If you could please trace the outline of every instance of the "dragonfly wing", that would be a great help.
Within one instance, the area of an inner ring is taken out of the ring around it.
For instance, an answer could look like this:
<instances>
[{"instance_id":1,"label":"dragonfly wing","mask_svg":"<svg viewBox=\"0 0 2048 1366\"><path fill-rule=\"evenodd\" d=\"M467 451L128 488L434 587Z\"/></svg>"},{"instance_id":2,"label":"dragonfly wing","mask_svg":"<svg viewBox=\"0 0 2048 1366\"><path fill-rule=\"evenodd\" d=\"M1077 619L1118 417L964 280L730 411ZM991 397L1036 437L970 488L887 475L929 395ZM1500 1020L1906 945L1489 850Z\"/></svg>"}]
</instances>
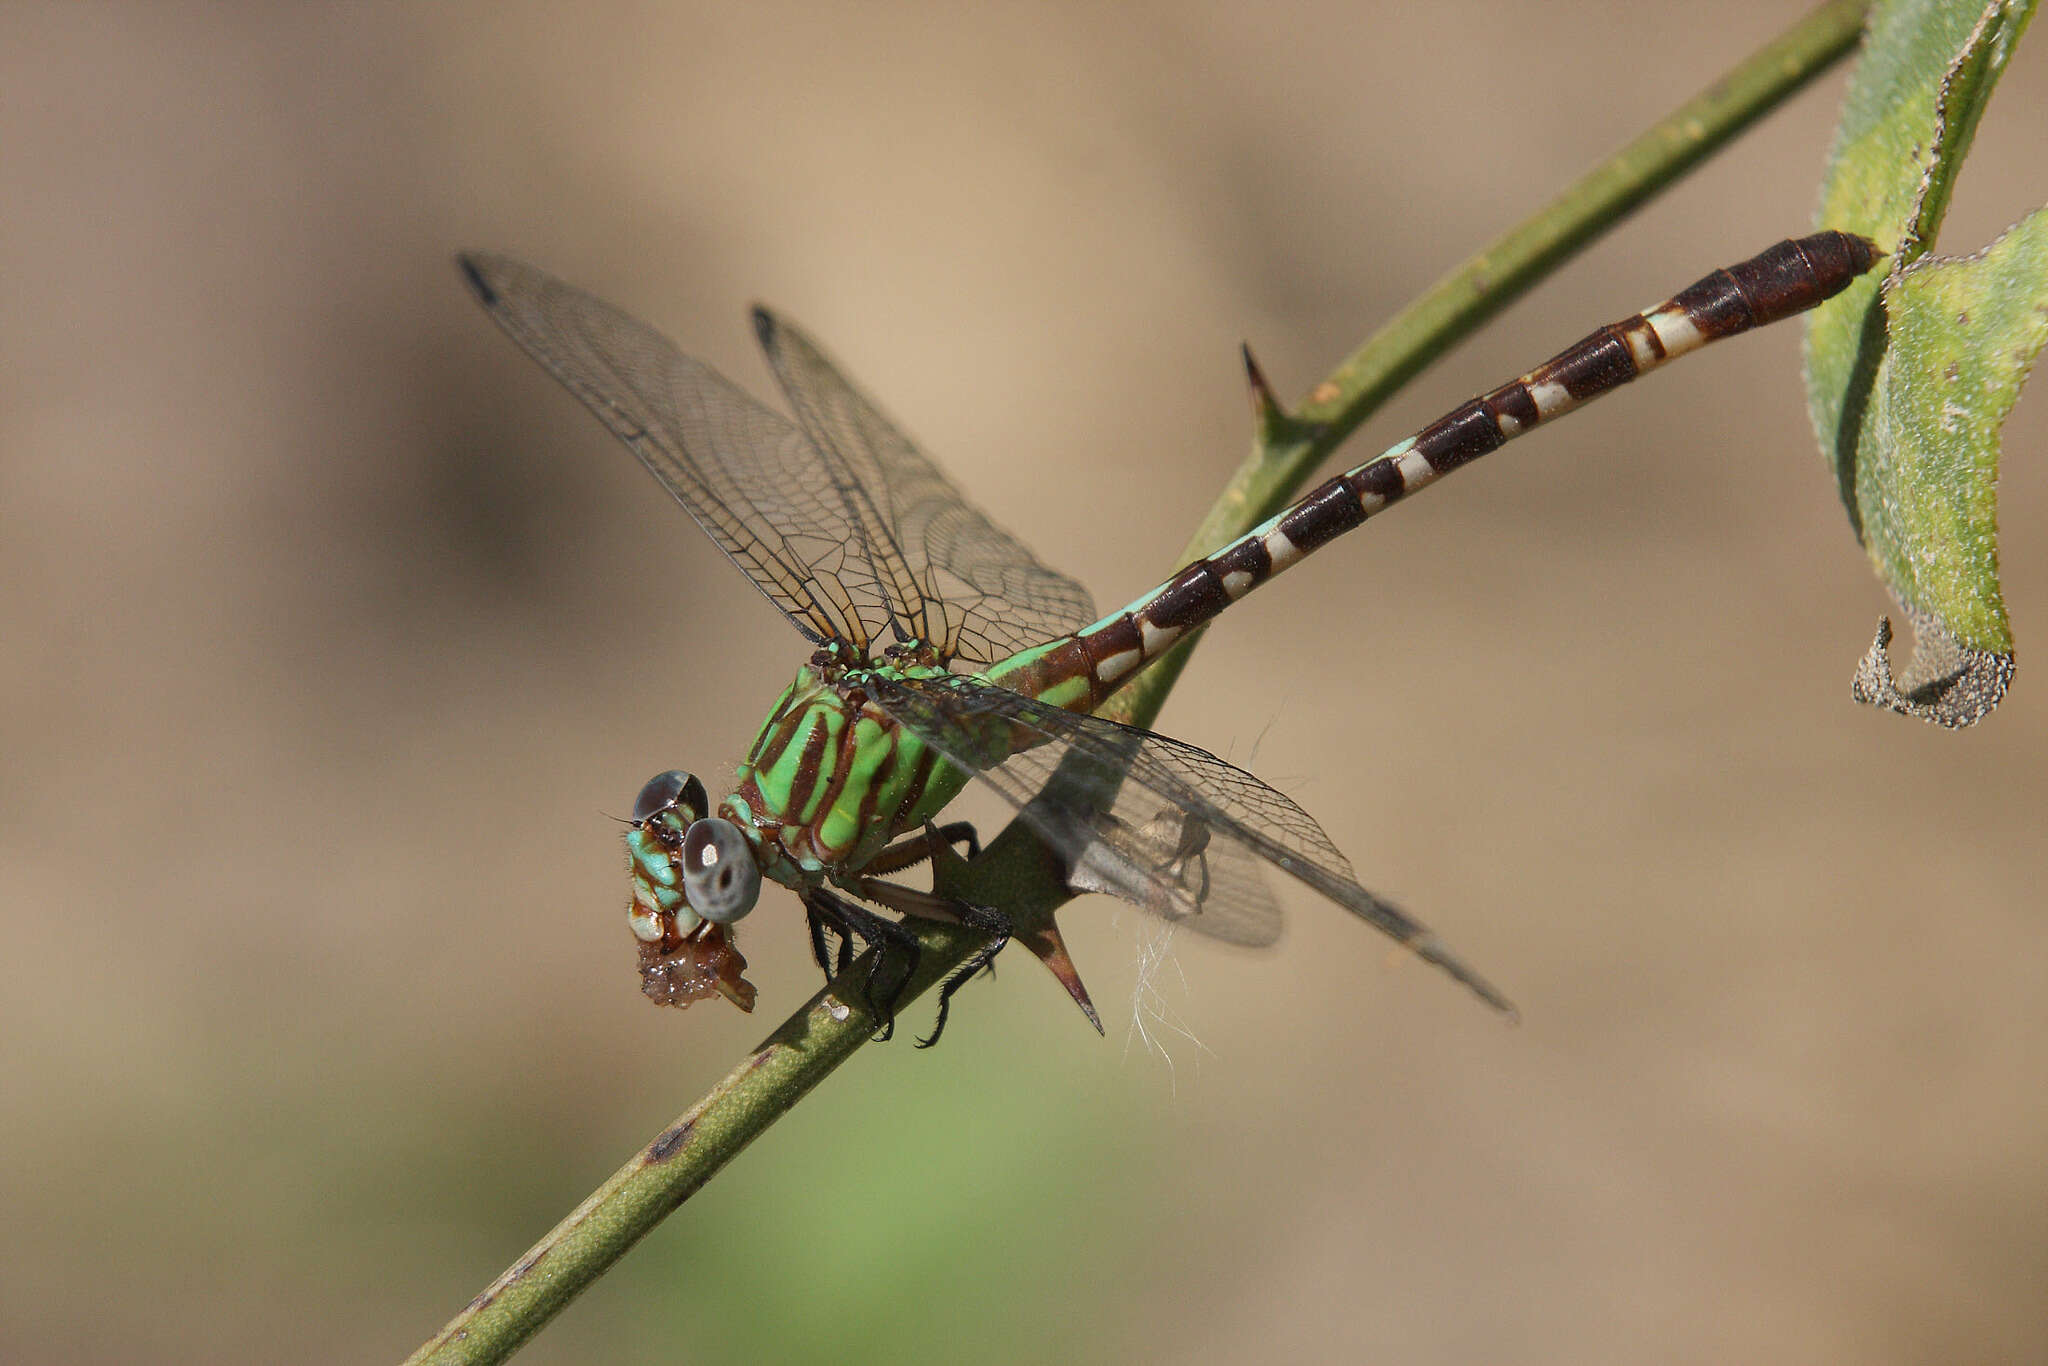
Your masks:
<instances>
[{"instance_id":1,"label":"dragonfly wing","mask_svg":"<svg viewBox=\"0 0 2048 1366\"><path fill-rule=\"evenodd\" d=\"M882 527L883 535L868 534L880 583L912 633L936 646L944 657L982 666L1090 623L1096 616L1090 594L1078 582L1044 565L1022 544L967 501L945 474L866 397L806 333L759 307L754 316L761 343L798 420L815 445L845 467L841 481L852 493L858 519Z\"/></svg>"},{"instance_id":2,"label":"dragonfly wing","mask_svg":"<svg viewBox=\"0 0 2048 1366\"><path fill-rule=\"evenodd\" d=\"M533 267L507 257L477 253L459 258L470 286L498 325L582 401L622 441L743 572L812 641L844 640L865 652L890 622L889 600L862 551L864 542L841 488L842 473L800 429L630 315Z\"/></svg>"},{"instance_id":3,"label":"dragonfly wing","mask_svg":"<svg viewBox=\"0 0 2048 1366\"><path fill-rule=\"evenodd\" d=\"M1255 859L1283 870L1447 972L1494 1008L1511 1013L1514 1008L1498 990L1454 955L1428 928L1358 884L1349 863L1307 811L1259 778L1195 746L1088 714L1070 713L969 676L936 679L879 681L873 695L892 715L963 767L985 746L974 739L998 720L1008 725L1017 750L1000 765L979 772L1068 863L1076 889L1107 891L1198 931L1236 942L1267 943L1277 934L1279 915L1255 874Z\"/></svg>"},{"instance_id":4,"label":"dragonfly wing","mask_svg":"<svg viewBox=\"0 0 2048 1366\"><path fill-rule=\"evenodd\" d=\"M1103 893L1140 907L1169 922L1224 942L1253 947L1271 946L1280 936L1284 917L1247 847L1230 838L1217 838L1199 819L1166 805L1138 825L1115 815L1097 815L1081 838L1071 838L1069 885L1074 891Z\"/></svg>"}]
</instances>

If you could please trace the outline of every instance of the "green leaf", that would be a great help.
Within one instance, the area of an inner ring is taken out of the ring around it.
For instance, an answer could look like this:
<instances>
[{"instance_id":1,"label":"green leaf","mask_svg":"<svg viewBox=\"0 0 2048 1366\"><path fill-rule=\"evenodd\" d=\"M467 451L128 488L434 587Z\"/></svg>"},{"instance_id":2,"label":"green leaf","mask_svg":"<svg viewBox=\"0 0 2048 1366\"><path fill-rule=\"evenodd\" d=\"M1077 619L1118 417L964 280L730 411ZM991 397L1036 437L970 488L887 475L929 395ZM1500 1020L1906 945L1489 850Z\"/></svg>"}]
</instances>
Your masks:
<instances>
[{"instance_id":1,"label":"green leaf","mask_svg":"<svg viewBox=\"0 0 2048 1366\"><path fill-rule=\"evenodd\" d=\"M1998 704L2012 673L2012 640L1998 581L1995 491L1999 432L2048 329L2048 226L2036 212L1979 256L1955 260L1930 254L1965 154L2014 45L2033 14L2032 0L1969 7L1935 0L1910 0L1881 7L1874 17L1863 63L1852 82L1819 216L1821 223L1896 244L1890 274L1852 285L1840 306L1814 314L1807 335L1809 409L1860 541L1916 632L1915 660L1896 684L1887 659L1888 621L1859 668L1851 691L1857 699L1953 727L1973 724Z\"/></svg>"}]
</instances>

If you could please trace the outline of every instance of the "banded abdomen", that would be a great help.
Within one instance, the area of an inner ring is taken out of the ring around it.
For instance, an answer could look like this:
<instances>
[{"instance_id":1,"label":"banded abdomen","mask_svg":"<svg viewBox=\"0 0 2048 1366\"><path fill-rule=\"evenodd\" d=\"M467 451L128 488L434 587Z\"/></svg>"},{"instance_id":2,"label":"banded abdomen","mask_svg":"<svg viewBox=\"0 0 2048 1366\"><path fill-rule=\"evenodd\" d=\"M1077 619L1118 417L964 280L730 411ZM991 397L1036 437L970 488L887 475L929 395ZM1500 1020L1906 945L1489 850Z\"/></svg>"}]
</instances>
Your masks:
<instances>
[{"instance_id":1,"label":"banded abdomen","mask_svg":"<svg viewBox=\"0 0 2048 1366\"><path fill-rule=\"evenodd\" d=\"M1692 350L1812 308L1839 292L1883 255L1873 243L1861 236L1831 231L1779 243L1743 263L1718 270L1650 310L1601 328L1527 374L1469 401L1371 460L1323 483L1267 522L1089 627L1015 656L989 671L993 682L1073 711L1091 711L1182 637L1300 559L1390 505L1527 431Z\"/></svg>"}]
</instances>

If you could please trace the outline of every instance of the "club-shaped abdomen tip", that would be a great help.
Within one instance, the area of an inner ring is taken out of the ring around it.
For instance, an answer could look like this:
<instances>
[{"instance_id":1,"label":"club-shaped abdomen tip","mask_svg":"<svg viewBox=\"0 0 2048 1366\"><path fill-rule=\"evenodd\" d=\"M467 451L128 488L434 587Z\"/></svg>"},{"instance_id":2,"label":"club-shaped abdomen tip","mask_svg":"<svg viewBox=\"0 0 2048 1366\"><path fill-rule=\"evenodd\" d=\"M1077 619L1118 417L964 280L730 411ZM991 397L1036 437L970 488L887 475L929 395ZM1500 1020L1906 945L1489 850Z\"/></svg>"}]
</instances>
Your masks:
<instances>
[{"instance_id":1,"label":"club-shaped abdomen tip","mask_svg":"<svg viewBox=\"0 0 2048 1366\"><path fill-rule=\"evenodd\" d=\"M1871 269L1876 263L1886 257L1888 253L1869 237L1858 233L1843 232L1839 234L1847 248L1849 272L1851 277L1859 276Z\"/></svg>"},{"instance_id":2,"label":"club-shaped abdomen tip","mask_svg":"<svg viewBox=\"0 0 2048 1366\"><path fill-rule=\"evenodd\" d=\"M1839 279L1844 287L1848 282L1870 270L1877 263L1890 254L1869 236L1843 230L1825 230L1802 240L1803 245L1821 252L1817 263L1825 274Z\"/></svg>"},{"instance_id":3,"label":"club-shaped abdomen tip","mask_svg":"<svg viewBox=\"0 0 2048 1366\"><path fill-rule=\"evenodd\" d=\"M457 255L458 266L469 286L481 302L487 307L496 307L499 302L498 294L484 274L481 257L473 253L464 252Z\"/></svg>"}]
</instances>

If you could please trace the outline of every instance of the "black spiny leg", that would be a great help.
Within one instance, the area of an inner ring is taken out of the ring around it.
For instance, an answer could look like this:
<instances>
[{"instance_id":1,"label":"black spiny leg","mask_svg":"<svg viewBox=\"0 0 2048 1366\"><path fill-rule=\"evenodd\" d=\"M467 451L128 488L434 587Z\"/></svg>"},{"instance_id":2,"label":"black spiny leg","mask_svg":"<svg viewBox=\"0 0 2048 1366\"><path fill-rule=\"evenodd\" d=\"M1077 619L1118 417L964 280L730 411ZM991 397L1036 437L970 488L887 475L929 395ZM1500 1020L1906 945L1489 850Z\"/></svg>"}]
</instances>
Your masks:
<instances>
[{"instance_id":1,"label":"black spiny leg","mask_svg":"<svg viewBox=\"0 0 2048 1366\"><path fill-rule=\"evenodd\" d=\"M806 899L805 904L807 925L814 960L828 984L837 976L845 972L851 961L854 949L854 936L837 914Z\"/></svg>"},{"instance_id":2,"label":"black spiny leg","mask_svg":"<svg viewBox=\"0 0 2048 1366\"><path fill-rule=\"evenodd\" d=\"M806 908L843 935L840 956L843 971L850 948L851 936L858 935L874 952L862 985L864 1003L878 1024L877 1041L886 1041L893 1036L896 1004L915 975L922 953L916 937L906 928L824 887L805 893ZM877 990L886 961L899 959L903 966L886 994Z\"/></svg>"},{"instance_id":3,"label":"black spiny leg","mask_svg":"<svg viewBox=\"0 0 2048 1366\"><path fill-rule=\"evenodd\" d=\"M809 898L805 898L806 919L810 945L814 960L828 982L835 976L829 957L827 937L828 929L823 916ZM841 941L843 948L844 938L842 934Z\"/></svg>"},{"instance_id":4,"label":"black spiny leg","mask_svg":"<svg viewBox=\"0 0 2048 1366\"><path fill-rule=\"evenodd\" d=\"M1010 940L1014 931L1010 917L993 907L966 902L864 876L852 888L861 896L907 916L961 925L984 932L988 941L973 950L940 986L937 1017L932 1035L918 1042L920 1049L935 1045L945 1026L951 997L975 974L985 969L993 972L993 961ZM944 832L932 831L934 837Z\"/></svg>"},{"instance_id":5,"label":"black spiny leg","mask_svg":"<svg viewBox=\"0 0 2048 1366\"><path fill-rule=\"evenodd\" d=\"M971 978L984 968L993 973L995 958L1011 939L1012 927L1009 917L995 908L957 901L953 906L962 923L985 932L989 937L986 943L971 954L940 986L935 1024L930 1035L915 1044L920 1049L932 1047L938 1041L947 1021L951 997Z\"/></svg>"}]
</instances>

